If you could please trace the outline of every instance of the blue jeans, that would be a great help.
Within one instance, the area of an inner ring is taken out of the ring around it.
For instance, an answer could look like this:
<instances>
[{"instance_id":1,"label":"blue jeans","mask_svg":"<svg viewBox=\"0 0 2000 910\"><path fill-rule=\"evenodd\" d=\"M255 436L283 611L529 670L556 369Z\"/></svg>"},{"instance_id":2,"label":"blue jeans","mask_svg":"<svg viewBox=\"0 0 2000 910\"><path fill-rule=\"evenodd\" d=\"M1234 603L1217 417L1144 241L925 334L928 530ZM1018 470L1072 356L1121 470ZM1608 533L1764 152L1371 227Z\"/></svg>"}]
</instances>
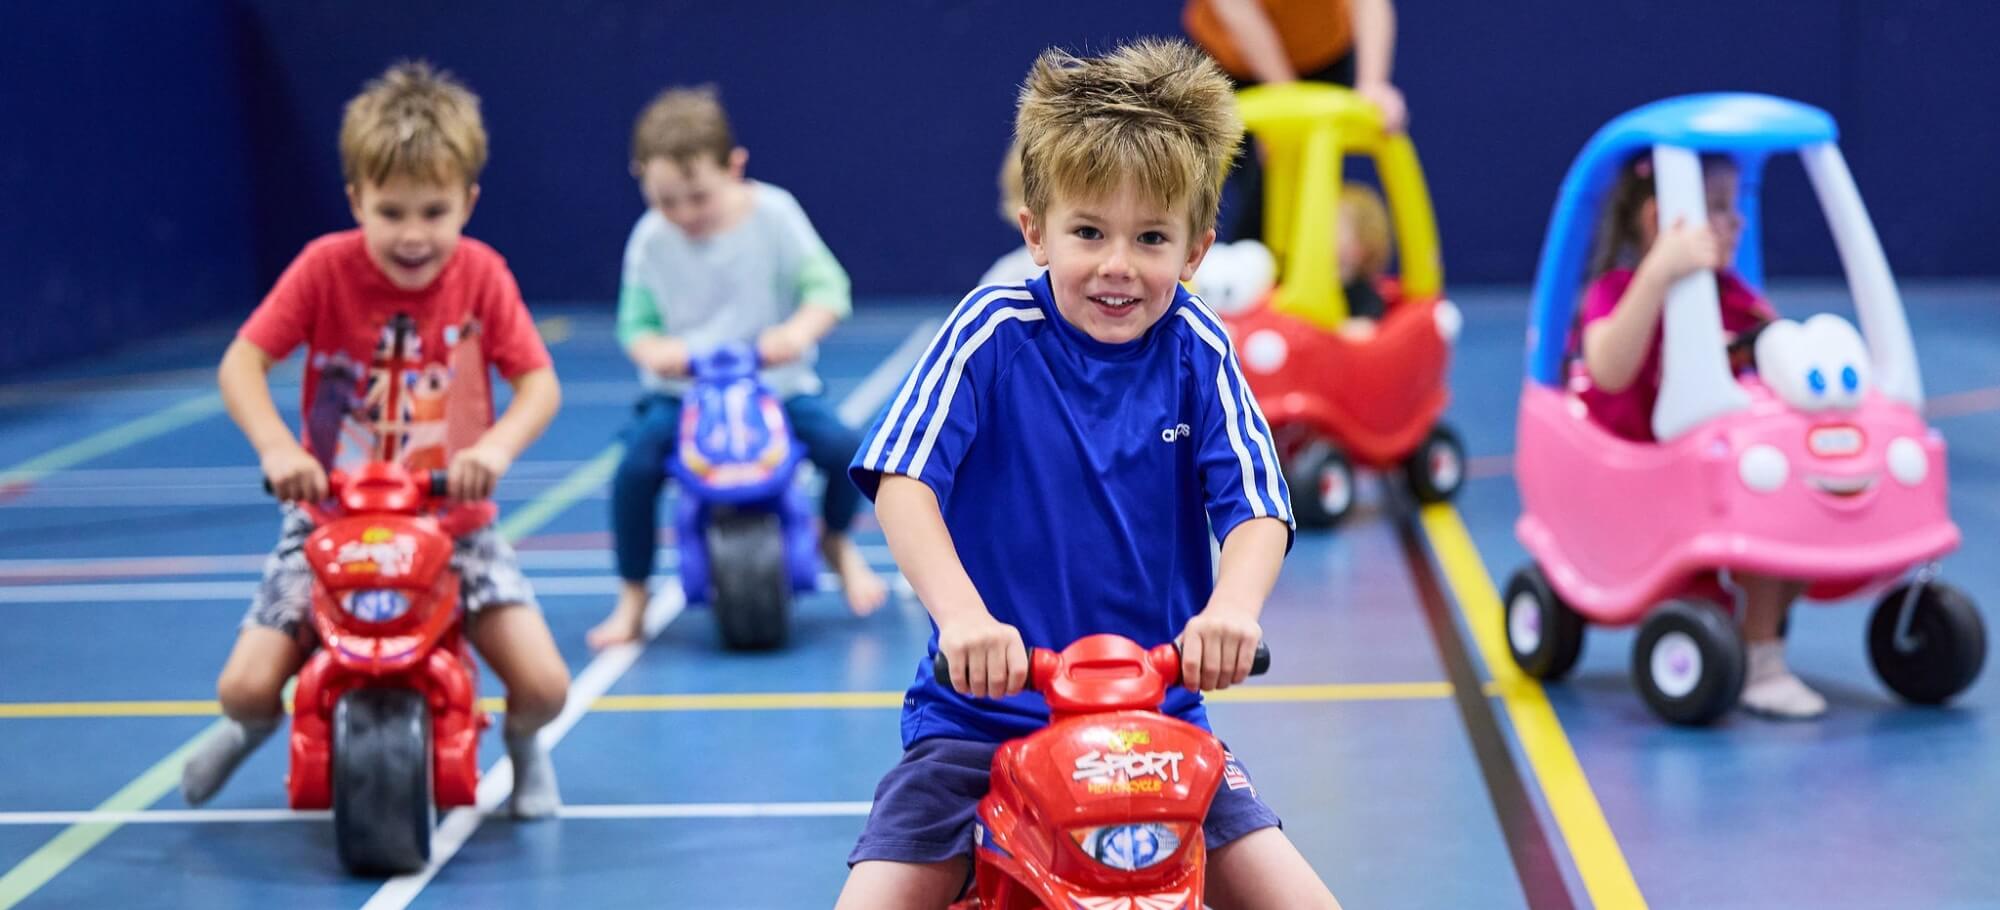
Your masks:
<instances>
[{"instance_id":1,"label":"blue jeans","mask_svg":"<svg viewBox=\"0 0 2000 910\"><path fill-rule=\"evenodd\" d=\"M628 582L645 582L652 573L657 546L658 500L667 478L666 460L677 441L682 401L666 394L651 394L637 403L635 419L621 432L626 448L613 479L611 498L612 526L619 577ZM844 423L821 395L800 395L785 400L783 406L793 432L802 441L808 459L826 476L821 515L826 532L844 532L852 525L861 497L846 471L861 442L859 432Z\"/></svg>"}]
</instances>

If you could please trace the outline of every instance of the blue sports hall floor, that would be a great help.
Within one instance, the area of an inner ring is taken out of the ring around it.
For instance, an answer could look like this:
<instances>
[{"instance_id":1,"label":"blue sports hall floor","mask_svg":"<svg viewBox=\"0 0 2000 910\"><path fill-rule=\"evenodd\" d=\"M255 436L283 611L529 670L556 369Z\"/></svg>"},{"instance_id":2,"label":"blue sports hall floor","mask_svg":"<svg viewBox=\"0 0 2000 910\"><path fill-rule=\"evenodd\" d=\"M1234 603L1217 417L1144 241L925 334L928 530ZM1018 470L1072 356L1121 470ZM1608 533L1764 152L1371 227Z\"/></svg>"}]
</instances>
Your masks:
<instances>
[{"instance_id":1,"label":"blue sports hall floor","mask_svg":"<svg viewBox=\"0 0 2000 910\"><path fill-rule=\"evenodd\" d=\"M529 824L467 811L446 820L431 869L391 881L354 879L340 869L326 816L285 810L283 746L267 743L210 806L190 811L177 792L180 755L218 716L213 684L278 523L248 448L223 412L212 378L231 327L215 326L0 385L0 907L830 907L878 777L898 758L897 709L929 629L905 587L886 610L856 621L830 591L803 601L791 647L775 654L725 654L705 611L661 612L665 625L646 645L593 655L583 637L613 600L605 486L638 387L613 340L609 307L536 307L566 389L563 412L502 483L503 531L516 541L577 684L554 751L567 807L561 819ZM1471 452L1471 477L1456 504L1414 513L1370 481L1361 508L1338 531L1301 534L1263 619L1277 658L1273 674L1215 700L1214 720L1298 845L1348 908L2000 907L2000 673L1992 668L1949 708L1902 706L1867 665L1864 603L1809 607L1790 623L1793 667L1832 702L1823 720L1783 724L1735 714L1710 729L1671 729L1647 712L1627 675L1631 630L1592 630L1574 676L1546 688L1520 676L1506 657L1495 590L1524 558L1511 530L1520 506L1509 470L1526 308L1521 289L1458 290L1467 322L1454 365L1452 420ZM1966 539L1944 576L1981 602L1991 628L2000 579L2000 377L2000 328L1990 284L1905 285L1933 422L1950 442L1951 507ZM821 351L828 393L857 424L885 403L952 300L865 301ZM1835 285L1781 285L1773 298L1788 315L1847 305ZM297 359L273 376L289 418L297 404ZM860 537L881 570L894 568L871 520ZM505 754L490 734L482 761Z\"/></svg>"}]
</instances>

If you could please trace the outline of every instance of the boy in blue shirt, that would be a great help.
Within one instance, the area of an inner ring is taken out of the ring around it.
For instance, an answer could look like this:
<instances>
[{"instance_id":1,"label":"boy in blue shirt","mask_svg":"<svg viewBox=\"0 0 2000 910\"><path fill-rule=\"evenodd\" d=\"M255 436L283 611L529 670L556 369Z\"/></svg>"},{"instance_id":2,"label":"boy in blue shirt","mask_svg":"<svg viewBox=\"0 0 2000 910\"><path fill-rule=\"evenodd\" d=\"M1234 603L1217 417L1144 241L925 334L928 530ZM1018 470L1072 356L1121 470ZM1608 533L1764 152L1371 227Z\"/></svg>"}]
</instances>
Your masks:
<instances>
[{"instance_id":1,"label":"boy in blue shirt","mask_svg":"<svg viewBox=\"0 0 2000 910\"><path fill-rule=\"evenodd\" d=\"M881 780L839 908L944 908L966 885L974 819L998 744L1046 725L1047 704L1024 689L1028 646L1060 648L1088 634L1112 631L1147 646L1178 639L1188 688L1170 694L1163 711L1206 728L1199 691L1244 681L1262 632L1257 621L1292 537L1289 501L1270 435L1215 314L1183 289L1211 244L1222 177L1242 134L1227 79L1201 54L1179 42L1140 41L1094 59L1047 51L1023 86L1015 131L1023 154L1025 202L1017 218L1041 276L1020 285L981 287L963 300L865 439L850 474L870 497L897 561L935 623L931 650L948 658L953 685L935 683L929 656L921 661L902 713L905 758ZM1204 827L1210 854L1206 903L1219 908L1338 907L1237 766L1215 799ZM1220 572L1211 573L1210 532L1222 541Z\"/></svg>"}]
</instances>

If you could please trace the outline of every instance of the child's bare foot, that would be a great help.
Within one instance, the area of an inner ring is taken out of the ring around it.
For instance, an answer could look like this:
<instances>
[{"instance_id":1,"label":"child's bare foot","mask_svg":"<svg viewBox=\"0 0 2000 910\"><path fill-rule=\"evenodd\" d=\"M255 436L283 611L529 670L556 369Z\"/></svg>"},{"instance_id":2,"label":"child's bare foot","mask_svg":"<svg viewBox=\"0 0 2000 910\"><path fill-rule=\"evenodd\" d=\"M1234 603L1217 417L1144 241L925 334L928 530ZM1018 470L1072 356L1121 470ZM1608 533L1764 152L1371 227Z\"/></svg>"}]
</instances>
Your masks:
<instances>
[{"instance_id":1,"label":"child's bare foot","mask_svg":"<svg viewBox=\"0 0 2000 910\"><path fill-rule=\"evenodd\" d=\"M627 582L622 585L618 601L611 615L587 632L587 642L590 648L600 651L617 645L638 642L643 635L644 614L649 598L645 585Z\"/></svg>"},{"instance_id":2,"label":"child's bare foot","mask_svg":"<svg viewBox=\"0 0 2000 910\"><path fill-rule=\"evenodd\" d=\"M846 535L827 535L822 542L822 553L839 577L842 589L851 611L857 616L867 616L881 607L887 601L888 589L883 578L872 569L857 546Z\"/></svg>"}]
</instances>

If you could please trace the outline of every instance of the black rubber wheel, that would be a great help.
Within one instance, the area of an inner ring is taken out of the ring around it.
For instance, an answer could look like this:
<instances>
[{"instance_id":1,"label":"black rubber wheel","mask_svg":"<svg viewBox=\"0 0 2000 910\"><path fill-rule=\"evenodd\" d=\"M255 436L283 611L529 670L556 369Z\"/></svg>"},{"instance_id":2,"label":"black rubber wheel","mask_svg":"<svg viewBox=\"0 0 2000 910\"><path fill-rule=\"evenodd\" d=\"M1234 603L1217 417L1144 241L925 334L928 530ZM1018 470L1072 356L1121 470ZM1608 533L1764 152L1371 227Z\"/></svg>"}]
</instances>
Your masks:
<instances>
[{"instance_id":1,"label":"black rubber wheel","mask_svg":"<svg viewBox=\"0 0 2000 910\"><path fill-rule=\"evenodd\" d=\"M1733 619L1718 607L1704 602L1675 601L1656 608L1643 622L1633 650L1632 673L1646 703L1661 718L1681 725L1706 725L1736 706L1745 682L1747 658L1742 636Z\"/></svg>"},{"instance_id":2,"label":"black rubber wheel","mask_svg":"<svg viewBox=\"0 0 2000 910\"><path fill-rule=\"evenodd\" d=\"M1584 638L1585 621L1555 593L1538 566L1532 564L1515 572L1507 587L1501 616L1510 651L1517 665L1529 676L1548 681L1559 680L1568 674L1579 658Z\"/></svg>"},{"instance_id":3,"label":"black rubber wheel","mask_svg":"<svg viewBox=\"0 0 2000 910\"><path fill-rule=\"evenodd\" d=\"M1869 654L1876 673L1888 687L1910 703L1939 705L1968 688L1981 671L1986 651L1984 624L1972 600L1962 592L1943 583L1929 582L1918 591L1905 640L1899 644L1895 634L1910 584L1900 585L1880 598L1871 618L1868 635Z\"/></svg>"},{"instance_id":4,"label":"black rubber wheel","mask_svg":"<svg viewBox=\"0 0 2000 910\"><path fill-rule=\"evenodd\" d=\"M769 650L784 646L789 636L792 587L786 565L782 526L778 515L767 512L716 511L708 525L707 532L712 593L710 600L724 646L736 650Z\"/></svg>"},{"instance_id":5,"label":"black rubber wheel","mask_svg":"<svg viewBox=\"0 0 2000 910\"><path fill-rule=\"evenodd\" d=\"M1323 529L1335 526L1352 510L1356 499L1355 473L1347 458L1330 444L1320 441L1305 447L1287 469L1286 476L1295 520L1301 527Z\"/></svg>"},{"instance_id":6,"label":"black rubber wheel","mask_svg":"<svg viewBox=\"0 0 2000 910\"><path fill-rule=\"evenodd\" d=\"M1404 463L1405 476L1410 491L1419 502L1427 504L1446 502L1453 498L1463 485L1466 469L1466 459L1462 442L1454 431L1444 424L1438 424Z\"/></svg>"},{"instance_id":7,"label":"black rubber wheel","mask_svg":"<svg viewBox=\"0 0 2000 910\"><path fill-rule=\"evenodd\" d=\"M431 837L436 822L431 715L422 695L414 690L374 688L349 691L335 704L332 728L332 809L337 846L342 863L356 875L390 875L422 870L430 857Z\"/></svg>"}]
</instances>

